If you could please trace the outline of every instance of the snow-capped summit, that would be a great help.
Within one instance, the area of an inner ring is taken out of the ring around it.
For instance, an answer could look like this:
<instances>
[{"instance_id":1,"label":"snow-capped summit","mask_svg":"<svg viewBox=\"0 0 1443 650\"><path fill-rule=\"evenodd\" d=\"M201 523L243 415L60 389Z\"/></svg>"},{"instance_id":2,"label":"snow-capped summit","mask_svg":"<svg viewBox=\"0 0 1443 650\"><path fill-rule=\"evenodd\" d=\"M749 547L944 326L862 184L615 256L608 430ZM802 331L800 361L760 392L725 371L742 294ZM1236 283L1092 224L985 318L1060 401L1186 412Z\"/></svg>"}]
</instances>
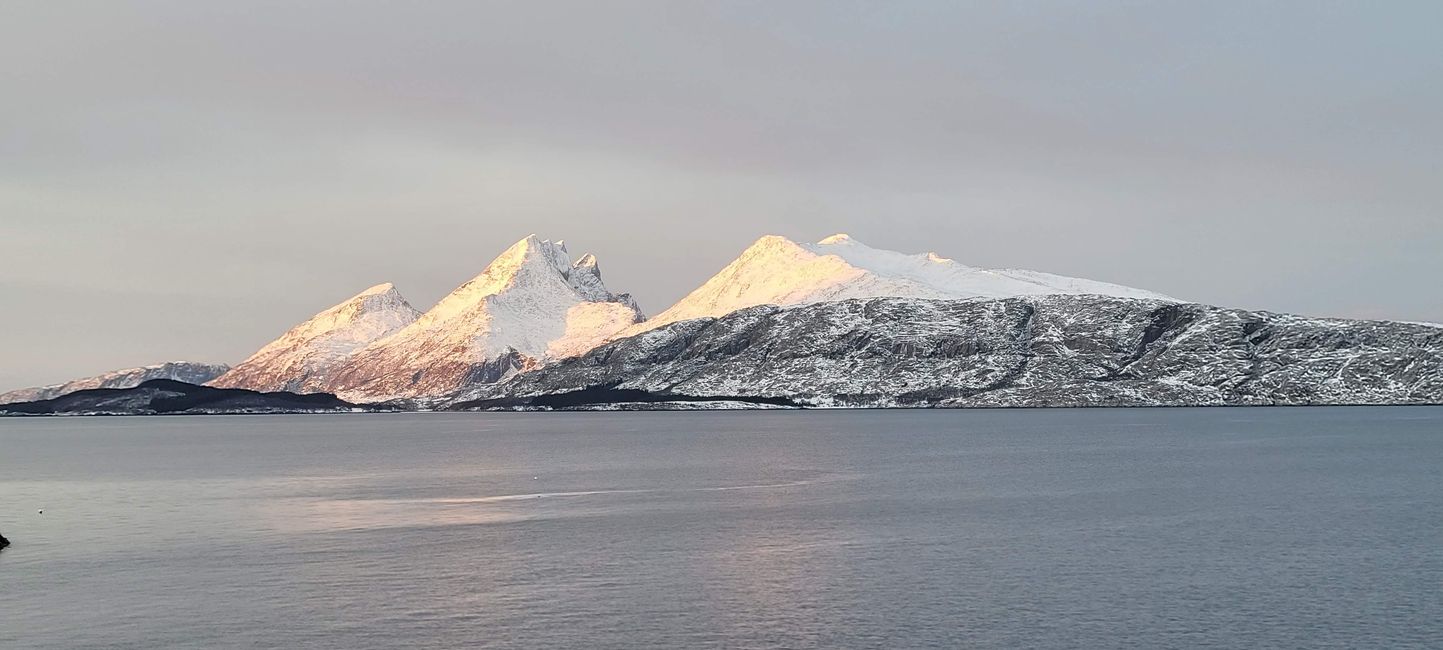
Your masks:
<instances>
[{"instance_id":1,"label":"snow-capped summit","mask_svg":"<svg viewBox=\"0 0 1443 650\"><path fill-rule=\"evenodd\" d=\"M493 382L517 370L532 367L549 358L579 354L643 319L638 307L628 294L613 294L604 287L595 257L587 254L573 263L563 241L551 242L531 235L515 243L489 264L479 275L454 290L415 322L357 352L325 382L324 389L356 400L441 395L467 384Z\"/></svg>"},{"instance_id":2,"label":"snow-capped summit","mask_svg":"<svg viewBox=\"0 0 1443 650\"><path fill-rule=\"evenodd\" d=\"M420 315L389 282L369 288L297 325L212 382L212 386L263 391L311 391L322 385L329 372L361 348L414 322Z\"/></svg>"},{"instance_id":3,"label":"snow-capped summit","mask_svg":"<svg viewBox=\"0 0 1443 650\"><path fill-rule=\"evenodd\" d=\"M990 298L1060 294L1093 294L1118 297L1175 300L1161 294L1108 283L1025 270L973 268L932 253L911 255L869 247L841 232L811 244L798 243L781 236L769 235L757 240L734 261L681 301L634 330L649 329L673 322L695 318L720 316L747 307L765 304L786 306L858 298L885 297L907 297L943 299Z\"/></svg>"}]
</instances>

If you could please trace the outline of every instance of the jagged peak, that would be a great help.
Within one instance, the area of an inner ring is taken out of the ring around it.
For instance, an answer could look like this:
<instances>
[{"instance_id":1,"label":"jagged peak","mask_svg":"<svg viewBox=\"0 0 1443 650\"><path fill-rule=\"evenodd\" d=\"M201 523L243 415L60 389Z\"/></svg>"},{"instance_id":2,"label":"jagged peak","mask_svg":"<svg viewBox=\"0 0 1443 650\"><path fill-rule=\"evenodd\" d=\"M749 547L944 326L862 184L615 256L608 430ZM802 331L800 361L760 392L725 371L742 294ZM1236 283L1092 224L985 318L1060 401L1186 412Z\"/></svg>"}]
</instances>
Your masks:
<instances>
[{"instance_id":1,"label":"jagged peak","mask_svg":"<svg viewBox=\"0 0 1443 650\"><path fill-rule=\"evenodd\" d=\"M542 239L533 233L526 236L518 240L509 246L493 259L492 264L505 259L518 258L524 257L537 248L544 244L549 244L549 242Z\"/></svg>"},{"instance_id":2,"label":"jagged peak","mask_svg":"<svg viewBox=\"0 0 1443 650\"><path fill-rule=\"evenodd\" d=\"M397 292L395 286L389 282L379 284L375 285L357 294L354 298L359 298L373 295L377 295Z\"/></svg>"},{"instance_id":3,"label":"jagged peak","mask_svg":"<svg viewBox=\"0 0 1443 650\"><path fill-rule=\"evenodd\" d=\"M613 301L617 298L604 288L595 256L588 253L573 263L562 240L551 241L532 234L518 241L489 263L481 273L456 289L428 312L424 319L428 323L436 323L470 312L492 297L518 289L530 291L559 282L569 287L587 301Z\"/></svg>"},{"instance_id":4,"label":"jagged peak","mask_svg":"<svg viewBox=\"0 0 1443 650\"><path fill-rule=\"evenodd\" d=\"M395 288L391 283L382 283L374 286L324 310L290 329L281 336L264 346L249 358L247 362L295 345L297 341L308 341L319 337L350 336L357 326L370 333L363 336L372 339L379 337L372 330L388 332L415 321L421 315Z\"/></svg>"},{"instance_id":5,"label":"jagged peak","mask_svg":"<svg viewBox=\"0 0 1443 650\"><path fill-rule=\"evenodd\" d=\"M268 343L226 374L210 383L215 386L273 390L298 388L303 381L321 375L341 360L365 345L415 322L422 315L389 283L381 283L368 288L352 297L316 314Z\"/></svg>"},{"instance_id":6,"label":"jagged peak","mask_svg":"<svg viewBox=\"0 0 1443 650\"><path fill-rule=\"evenodd\" d=\"M818 242L818 244L825 245L845 244L856 243L860 244L860 242L856 242L848 233L837 233L824 238Z\"/></svg>"},{"instance_id":7,"label":"jagged peak","mask_svg":"<svg viewBox=\"0 0 1443 650\"><path fill-rule=\"evenodd\" d=\"M343 315L353 319L376 311L395 310L419 314L391 283L382 283L373 286L317 314L315 319L331 315Z\"/></svg>"},{"instance_id":8,"label":"jagged peak","mask_svg":"<svg viewBox=\"0 0 1443 650\"><path fill-rule=\"evenodd\" d=\"M477 278L488 277L496 279L505 279L518 273L521 269L537 264L544 264L563 274L570 268L571 264L564 242L559 240L555 242L540 238L534 233L519 240L496 257Z\"/></svg>"},{"instance_id":9,"label":"jagged peak","mask_svg":"<svg viewBox=\"0 0 1443 650\"><path fill-rule=\"evenodd\" d=\"M573 264L567 276L567 281L574 289L588 300L593 301L606 301L621 300L620 296L611 293L605 287L596 257L589 253L584 255Z\"/></svg>"},{"instance_id":10,"label":"jagged peak","mask_svg":"<svg viewBox=\"0 0 1443 650\"><path fill-rule=\"evenodd\" d=\"M318 314L313 318L320 318L332 315L344 315L355 318L377 310L397 310L410 313L419 314L400 293L391 282L374 285Z\"/></svg>"}]
</instances>

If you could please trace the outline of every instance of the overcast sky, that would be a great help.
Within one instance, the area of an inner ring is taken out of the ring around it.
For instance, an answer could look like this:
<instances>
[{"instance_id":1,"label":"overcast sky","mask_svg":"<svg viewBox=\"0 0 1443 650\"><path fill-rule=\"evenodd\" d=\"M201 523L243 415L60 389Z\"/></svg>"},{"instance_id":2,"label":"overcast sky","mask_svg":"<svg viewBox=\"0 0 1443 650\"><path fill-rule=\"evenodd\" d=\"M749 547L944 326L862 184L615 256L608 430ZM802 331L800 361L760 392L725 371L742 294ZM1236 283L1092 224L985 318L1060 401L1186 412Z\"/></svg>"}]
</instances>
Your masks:
<instances>
[{"instance_id":1,"label":"overcast sky","mask_svg":"<svg viewBox=\"0 0 1443 650\"><path fill-rule=\"evenodd\" d=\"M83 2L7 0L0 13L0 389L59 381L115 368L179 359L235 363L290 326L370 285L389 280L423 310L528 232L567 240L573 255L595 252L611 290L633 292L648 313L660 312L766 232L812 241L841 230L875 247L936 252L971 265L1028 268L1137 286L1204 303L1326 316L1443 320L1443 2L1219 2L669 2Z\"/></svg>"}]
</instances>

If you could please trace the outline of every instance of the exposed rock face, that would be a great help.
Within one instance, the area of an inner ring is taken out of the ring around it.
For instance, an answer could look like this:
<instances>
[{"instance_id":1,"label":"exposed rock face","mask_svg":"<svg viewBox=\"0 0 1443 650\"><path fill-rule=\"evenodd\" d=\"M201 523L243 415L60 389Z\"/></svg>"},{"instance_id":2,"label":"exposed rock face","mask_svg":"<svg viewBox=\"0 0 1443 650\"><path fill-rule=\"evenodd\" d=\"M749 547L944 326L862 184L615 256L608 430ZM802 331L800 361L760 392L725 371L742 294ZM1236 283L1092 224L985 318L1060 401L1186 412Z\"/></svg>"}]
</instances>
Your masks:
<instances>
[{"instance_id":1,"label":"exposed rock face","mask_svg":"<svg viewBox=\"0 0 1443 650\"><path fill-rule=\"evenodd\" d=\"M35 388L23 389L0 394L0 404L51 399L80 390L100 388L130 388L152 379L168 379L190 383L201 384L212 380L229 370L229 366L222 364L213 364L186 362L168 362L161 364L113 371L92 377L74 380L67 383Z\"/></svg>"},{"instance_id":2,"label":"exposed rock face","mask_svg":"<svg viewBox=\"0 0 1443 650\"><path fill-rule=\"evenodd\" d=\"M420 315L390 283L374 286L318 314L290 330L223 375L210 382L211 386L265 391L299 391L312 392L322 389L331 371L360 349L415 322Z\"/></svg>"},{"instance_id":3,"label":"exposed rock face","mask_svg":"<svg viewBox=\"0 0 1443 650\"><path fill-rule=\"evenodd\" d=\"M260 392L241 389L216 388L163 379L146 381L135 387L120 389L87 389L47 400L0 405L0 413L18 415L66 414L127 415L266 413L324 413L345 412L373 407L352 404L325 393L299 395L287 392Z\"/></svg>"},{"instance_id":4,"label":"exposed rock face","mask_svg":"<svg viewBox=\"0 0 1443 650\"><path fill-rule=\"evenodd\" d=\"M358 350L313 387L354 399L374 400L442 396L467 386L498 381L519 371L534 368L547 360L581 353L644 318L628 294L613 294L603 285L595 257L587 255L573 263L563 243L542 240L533 235L521 240L491 262L481 274L457 288L415 322Z\"/></svg>"},{"instance_id":5,"label":"exposed rock face","mask_svg":"<svg viewBox=\"0 0 1443 650\"><path fill-rule=\"evenodd\" d=\"M1367 404L1443 404L1443 328L1392 322L1332 320L1152 300L1089 296L1044 296L993 300L860 299L783 309L771 306L753 307L721 317L684 321L606 344L585 354L518 376L503 384L464 396L457 407L545 405L545 400L604 404L608 391L624 391L618 401L635 402L638 390L656 399L672 395L679 401L719 397L778 400L798 405L872 407L1119 406Z\"/></svg>"}]
</instances>

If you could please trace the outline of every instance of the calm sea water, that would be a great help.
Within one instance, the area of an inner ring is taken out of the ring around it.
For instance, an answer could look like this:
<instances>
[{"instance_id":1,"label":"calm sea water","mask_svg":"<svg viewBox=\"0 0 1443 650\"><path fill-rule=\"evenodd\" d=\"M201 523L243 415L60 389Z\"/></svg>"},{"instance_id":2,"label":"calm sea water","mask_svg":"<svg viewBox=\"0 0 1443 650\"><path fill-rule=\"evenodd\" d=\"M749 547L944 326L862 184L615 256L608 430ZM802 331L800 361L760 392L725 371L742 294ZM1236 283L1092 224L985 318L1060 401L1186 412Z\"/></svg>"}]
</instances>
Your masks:
<instances>
[{"instance_id":1,"label":"calm sea water","mask_svg":"<svg viewBox=\"0 0 1443 650\"><path fill-rule=\"evenodd\" d=\"M1433 408L1236 409L496 414L0 419L0 531L15 543L0 553L0 648L776 647L1355 648L1443 648L1443 409Z\"/></svg>"}]
</instances>

